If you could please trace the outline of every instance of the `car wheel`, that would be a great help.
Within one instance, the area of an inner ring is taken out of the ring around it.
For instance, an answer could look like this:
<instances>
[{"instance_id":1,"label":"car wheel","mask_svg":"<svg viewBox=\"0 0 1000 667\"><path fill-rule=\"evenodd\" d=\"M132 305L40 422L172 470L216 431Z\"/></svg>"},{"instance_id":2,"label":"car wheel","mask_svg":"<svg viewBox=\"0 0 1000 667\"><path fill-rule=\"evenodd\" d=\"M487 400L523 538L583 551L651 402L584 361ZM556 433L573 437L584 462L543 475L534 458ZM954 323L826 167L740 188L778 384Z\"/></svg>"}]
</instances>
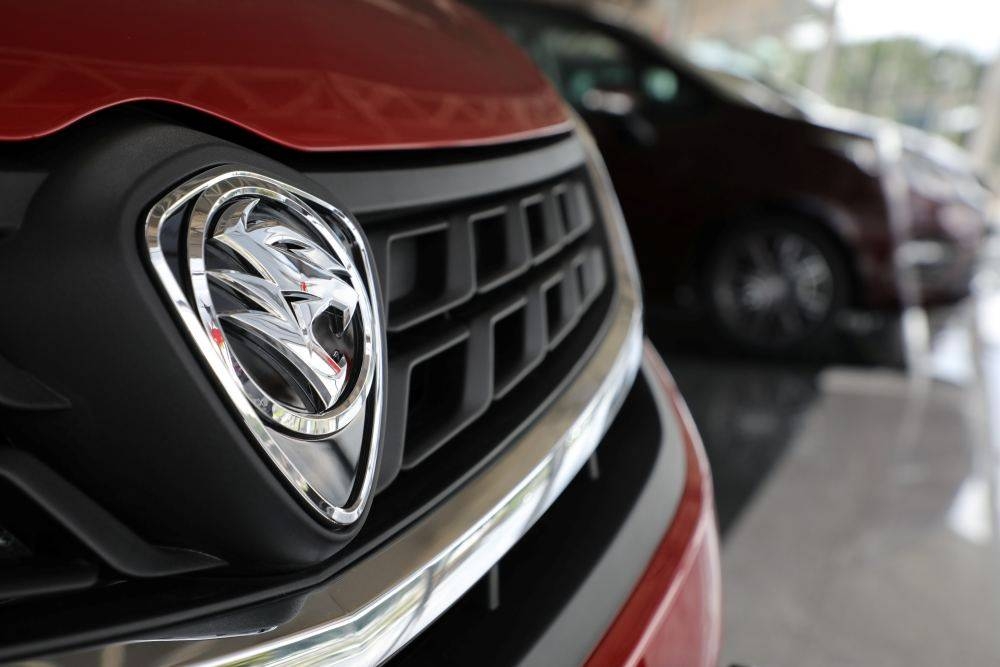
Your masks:
<instances>
[{"instance_id":1,"label":"car wheel","mask_svg":"<svg viewBox=\"0 0 1000 667\"><path fill-rule=\"evenodd\" d=\"M782 353L825 346L829 342L836 314L846 305L848 294L848 271L840 250L809 222L790 220L744 224L725 236L715 247L708 261L706 277L707 297L713 318L726 338L748 351L767 353Z\"/></svg>"}]
</instances>

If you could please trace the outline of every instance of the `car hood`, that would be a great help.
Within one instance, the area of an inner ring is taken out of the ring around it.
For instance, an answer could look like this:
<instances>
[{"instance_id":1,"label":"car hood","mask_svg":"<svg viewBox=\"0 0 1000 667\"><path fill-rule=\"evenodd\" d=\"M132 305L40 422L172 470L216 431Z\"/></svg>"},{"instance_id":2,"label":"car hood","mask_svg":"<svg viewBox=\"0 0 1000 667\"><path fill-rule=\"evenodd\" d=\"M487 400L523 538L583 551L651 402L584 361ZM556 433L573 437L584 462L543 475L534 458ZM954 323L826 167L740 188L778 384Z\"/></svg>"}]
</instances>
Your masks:
<instances>
[{"instance_id":1,"label":"car hood","mask_svg":"<svg viewBox=\"0 0 1000 667\"><path fill-rule=\"evenodd\" d=\"M0 140L21 140L47 135L101 109L136 101L162 101L200 110L290 148L314 151L435 147L487 144L554 133L567 128L570 119L558 96L526 56L478 14L453 0L304 0L292 4L279 0L156 0L134 4L103 0L81 4L68 0L11 4L4 12L5 33L0 54Z\"/></svg>"}]
</instances>

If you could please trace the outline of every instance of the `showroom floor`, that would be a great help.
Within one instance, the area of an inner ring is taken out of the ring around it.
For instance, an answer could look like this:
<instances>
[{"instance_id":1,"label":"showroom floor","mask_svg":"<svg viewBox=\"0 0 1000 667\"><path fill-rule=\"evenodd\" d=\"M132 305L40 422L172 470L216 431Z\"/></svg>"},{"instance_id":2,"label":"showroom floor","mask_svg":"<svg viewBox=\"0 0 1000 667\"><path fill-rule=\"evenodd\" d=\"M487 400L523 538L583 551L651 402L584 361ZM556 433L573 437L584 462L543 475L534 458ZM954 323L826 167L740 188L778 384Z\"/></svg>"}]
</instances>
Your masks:
<instances>
[{"instance_id":1,"label":"showroom floor","mask_svg":"<svg viewBox=\"0 0 1000 667\"><path fill-rule=\"evenodd\" d=\"M960 305L927 312L917 309L887 320L862 337L861 352L823 364L754 362L690 352L662 330L652 329L701 429L714 469L720 524L723 530L724 624L723 665L785 666L790 665L906 665L990 664L1000 652L1000 305L1000 269L986 269L978 279L976 295Z\"/></svg>"}]
</instances>

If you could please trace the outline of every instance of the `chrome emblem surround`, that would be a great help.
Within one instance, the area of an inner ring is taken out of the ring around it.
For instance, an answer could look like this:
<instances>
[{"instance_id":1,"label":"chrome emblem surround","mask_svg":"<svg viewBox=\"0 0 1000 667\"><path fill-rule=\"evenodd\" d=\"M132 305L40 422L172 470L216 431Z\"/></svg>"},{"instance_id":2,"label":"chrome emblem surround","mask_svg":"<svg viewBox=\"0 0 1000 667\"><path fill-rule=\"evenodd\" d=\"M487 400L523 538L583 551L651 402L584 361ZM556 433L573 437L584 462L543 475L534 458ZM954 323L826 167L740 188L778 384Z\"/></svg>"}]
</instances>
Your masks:
<instances>
[{"instance_id":1,"label":"chrome emblem surround","mask_svg":"<svg viewBox=\"0 0 1000 667\"><path fill-rule=\"evenodd\" d=\"M146 219L145 240L153 268L185 328L263 451L310 506L335 525L349 525L359 518L373 489L382 418L384 371L382 328L370 249L355 223L341 210L297 188L261 174L219 166L183 183L152 207ZM249 340L296 375L303 398L297 405L273 396L255 377L232 336ZM324 343L316 335L318 321L329 331ZM344 340L348 350L330 349L330 340ZM230 266L222 267L212 257L231 257ZM233 297L220 304L220 293Z\"/></svg>"},{"instance_id":2,"label":"chrome emblem surround","mask_svg":"<svg viewBox=\"0 0 1000 667\"><path fill-rule=\"evenodd\" d=\"M205 191L196 199L189 221L187 239L188 261L193 292L204 328L241 386L245 395L263 416L283 427L306 436L325 436L336 432L357 415L370 388L373 377L371 335L373 313L364 289L357 290L352 286L364 284L348 252L306 204L290 193L261 191L242 182L225 181L221 192L215 188ZM319 397L324 409L318 412L296 409L269 396L243 367L239 356L230 346L224 325L241 329L293 365ZM346 400L338 403L348 376L348 369L329 355L313 334L315 319L332 309L336 314L340 334L353 323L356 310L361 322L362 340L357 356L362 361L359 376ZM335 257L306 236L268 217L255 220L254 213L263 199L275 202L323 236ZM242 259L254 272L207 268L205 255L210 245L223 246ZM253 306L231 312L218 312L210 292L213 285L240 295Z\"/></svg>"}]
</instances>

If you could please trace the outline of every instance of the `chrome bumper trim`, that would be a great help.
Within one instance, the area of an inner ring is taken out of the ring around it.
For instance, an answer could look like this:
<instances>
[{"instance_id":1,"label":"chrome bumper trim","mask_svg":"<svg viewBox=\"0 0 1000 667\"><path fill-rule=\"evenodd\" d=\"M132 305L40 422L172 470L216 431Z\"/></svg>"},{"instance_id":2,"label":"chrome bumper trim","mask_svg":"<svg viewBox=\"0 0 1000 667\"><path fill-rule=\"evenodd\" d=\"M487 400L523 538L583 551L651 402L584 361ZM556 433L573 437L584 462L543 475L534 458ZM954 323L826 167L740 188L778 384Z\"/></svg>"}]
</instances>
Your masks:
<instances>
[{"instance_id":1,"label":"chrome bumper trim","mask_svg":"<svg viewBox=\"0 0 1000 667\"><path fill-rule=\"evenodd\" d=\"M530 528L580 470L600 442L637 376L643 353L642 315L638 279L620 210L602 165L592 162L588 165L605 221L617 288L603 337L579 373L539 419L489 467L394 540L322 586L306 594L302 608L291 620L271 631L255 635L114 644L55 657L56 663L78 665L106 664L110 657L116 664L277 665L376 665L387 660L469 590Z\"/></svg>"},{"instance_id":2,"label":"chrome bumper trim","mask_svg":"<svg viewBox=\"0 0 1000 667\"><path fill-rule=\"evenodd\" d=\"M642 337L638 320L630 320L613 337L622 345L611 363L593 364L552 408L553 419L544 421L493 467L393 543L361 562L313 595L322 595L345 611L338 617L325 619L279 639L251 644L267 637L239 638L246 648L215 657L196 660L198 665L269 664L373 665L385 661L443 613L490 569L530 528L578 472L595 449L632 384L641 359ZM549 447L556 420L569 423L554 446ZM585 390L601 370L608 370L597 393ZM300 614L297 623L313 614Z\"/></svg>"}]
</instances>

